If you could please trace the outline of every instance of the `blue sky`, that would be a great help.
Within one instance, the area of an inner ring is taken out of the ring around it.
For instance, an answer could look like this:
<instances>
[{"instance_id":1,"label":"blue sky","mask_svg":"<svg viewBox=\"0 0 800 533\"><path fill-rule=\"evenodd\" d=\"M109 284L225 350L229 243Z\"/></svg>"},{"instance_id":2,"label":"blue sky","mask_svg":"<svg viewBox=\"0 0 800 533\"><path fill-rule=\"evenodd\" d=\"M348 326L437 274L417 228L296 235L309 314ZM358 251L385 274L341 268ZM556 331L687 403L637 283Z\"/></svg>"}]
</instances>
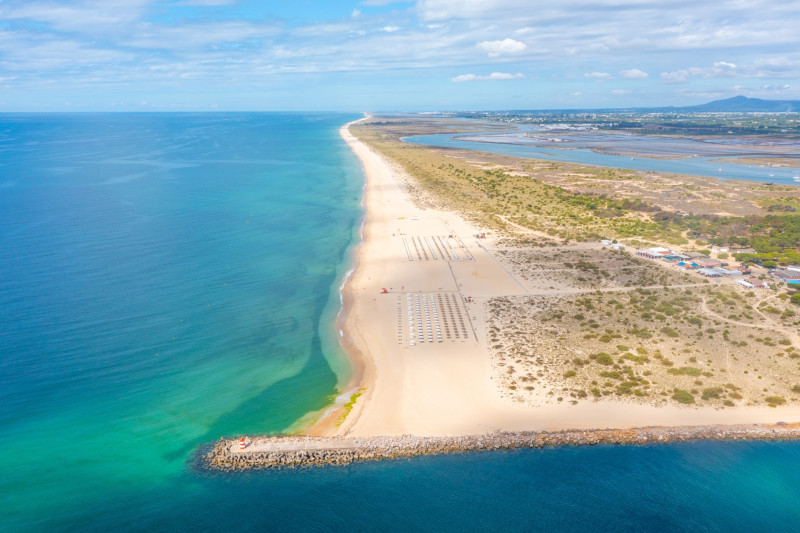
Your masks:
<instances>
[{"instance_id":1,"label":"blue sky","mask_svg":"<svg viewBox=\"0 0 800 533\"><path fill-rule=\"evenodd\" d=\"M0 0L0 111L59 110L338 110L353 111L543 109L695 104L736 95L774 99L800 99L800 4L795 0L663 0L430 0L294 1L205 0Z\"/></svg>"}]
</instances>

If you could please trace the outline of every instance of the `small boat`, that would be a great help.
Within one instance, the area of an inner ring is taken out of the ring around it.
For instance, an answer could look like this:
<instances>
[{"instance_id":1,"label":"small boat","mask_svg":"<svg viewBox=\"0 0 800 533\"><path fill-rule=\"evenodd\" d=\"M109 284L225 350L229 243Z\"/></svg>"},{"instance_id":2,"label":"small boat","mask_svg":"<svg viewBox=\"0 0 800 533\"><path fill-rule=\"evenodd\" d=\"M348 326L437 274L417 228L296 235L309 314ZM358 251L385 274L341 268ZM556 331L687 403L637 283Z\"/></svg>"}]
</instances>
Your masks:
<instances>
[{"instance_id":1,"label":"small boat","mask_svg":"<svg viewBox=\"0 0 800 533\"><path fill-rule=\"evenodd\" d=\"M794 181L799 182L800 182L800 176L795 176L793 177Z\"/></svg>"}]
</instances>

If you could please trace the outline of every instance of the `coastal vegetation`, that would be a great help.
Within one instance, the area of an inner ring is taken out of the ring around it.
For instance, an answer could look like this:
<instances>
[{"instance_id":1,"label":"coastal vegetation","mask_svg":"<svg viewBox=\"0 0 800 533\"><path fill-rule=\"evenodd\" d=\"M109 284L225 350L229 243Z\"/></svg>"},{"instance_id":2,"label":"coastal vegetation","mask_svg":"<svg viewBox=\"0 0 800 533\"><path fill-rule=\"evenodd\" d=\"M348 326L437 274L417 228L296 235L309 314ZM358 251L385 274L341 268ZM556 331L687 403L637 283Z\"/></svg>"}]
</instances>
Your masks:
<instances>
[{"instance_id":1,"label":"coastal vegetation","mask_svg":"<svg viewBox=\"0 0 800 533\"><path fill-rule=\"evenodd\" d=\"M349 399L343 406L342 412L337 421L337 426L341 425L346 420L348 416L354 408L357 401L362 394L364 389L362 388L357 392L351 395Z\"/></svg>"},{"instance_id":2,"label":"coastal vegetation","mask_svg":"<svg viewBox=\"0 0 800 533\"><path fill-rule=\"evenodd\" d=\"M608 397L621 401L661 405L670 403L706 405L722 408L738 405L780 405L789 401L800 402L800 353L795 332L797 322L780 314L764 314L767 304L782 310L788 305L770 293L766 299L733 287L698 287L689 289L636 289L623 292L592 291L585 294L494 298L489 301L489 343L501 347L493 351L497 371L494 378L512 391L508 397L533 405L554 404L559 396L575 403Z\"/></svg>"}]
</instances>

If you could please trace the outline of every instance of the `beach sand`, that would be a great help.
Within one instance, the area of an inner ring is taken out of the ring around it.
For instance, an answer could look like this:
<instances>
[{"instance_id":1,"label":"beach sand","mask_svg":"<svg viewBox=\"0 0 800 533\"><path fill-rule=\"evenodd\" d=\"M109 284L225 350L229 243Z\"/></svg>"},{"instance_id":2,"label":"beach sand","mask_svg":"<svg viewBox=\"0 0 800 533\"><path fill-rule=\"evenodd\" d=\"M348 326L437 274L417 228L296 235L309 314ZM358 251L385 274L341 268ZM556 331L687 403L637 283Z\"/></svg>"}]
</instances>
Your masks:
<instances>
[{"instance_id":1,"label":"beach sand","mask_svg":"<svg viewBox=\"0 0 800 533\"><path fill-rule=\"evenodd\" d=\"M800 407L742 407L723 409L672 406L656 407L607 400L574 406L567 403L535 408L501 395L494 383L486 332L485 301L490 297L528 294L524 286L500 265L475 236L480 231L455 213L416 207L408 197L404 172L352 136L346 125L340 133L362 162L366 178L363 241L357 252L356 268L343 289L344 308L341 317L344 347L356 367L350 389L363 392L344 422L339 424L345 409L333 409L311 433L357 436L397 435L446 436L512 431L756 423L800 420ZM419 301L423 335L420 343L417 305ZM428 337L427 317L431 322L432 337ZM437 340L437 318L442 341Z\"/></svg>"}]
</instances>

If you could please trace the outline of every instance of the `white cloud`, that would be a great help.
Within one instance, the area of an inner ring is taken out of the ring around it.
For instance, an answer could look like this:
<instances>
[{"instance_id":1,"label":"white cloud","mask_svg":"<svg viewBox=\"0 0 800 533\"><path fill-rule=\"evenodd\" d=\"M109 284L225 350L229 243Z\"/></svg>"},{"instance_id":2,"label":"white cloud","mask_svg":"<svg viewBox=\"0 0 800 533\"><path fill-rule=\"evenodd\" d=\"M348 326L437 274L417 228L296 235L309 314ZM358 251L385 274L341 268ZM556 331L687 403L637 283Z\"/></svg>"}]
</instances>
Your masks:
<instances>
[{"instance_id":1,"label":"white cloud","mask_svg":"<svg viewBox=\"0 0 800 533\"><path fill-rule=\"evenodd\" d=\"M228 43L237 43L250 39L267 37L275 33L275 28L261 27L243 22L226 22L222 21L217 23L195 24L188 24L178 27L173 27L151 24L141 25L134 38L121 42L126 45L141 48L177 50L182 49L194 49Z\"/></svg>"},{"instance_id":2,"label":"white cloud","mask_svg":"<svg viewBox=\"0 0 800 533\"><path fill-rule=\"evenodd\" d=\"M0 0L0 78L15 77L14 87L85 87L99 93L113 87L135 95L143 87L180 78L212 80L224 95L226 84L255 92L269 87L274 77L302 73L361 72L397 84L396 92L375 90L375 100L401 94L406 79L431 86L432 91L413 91L409 94L434 94L436 80L430 79L430 71L477 73L458 76L453 81L520 79L512 73L536 64L543 94L582 90L580 101L588 102L602 93L586 89L615 79L640 86L656 85L660 89L640 92L658 98L685 99L691 91L662 85L708 78L722 78L727 92L734 81L762 92L783 90L800 98L800 49L796 30L800 17L793 2L755 0L714 3L680 1L680 7L636 0L567 0L533 5L528 0L359 0L325 14L300 12L293 18L290 9L272 9L268 2L258 15L248 16L245 10L219 10L212 21L205 7L245 3L241 0ZM169 87L190 92L202 84L176 84ZM492 66L497 61L514 59L513 66ZM570 80L574 85L565 89L553 80ZM512 72L491 74L496 68Z\"/></svg>"},{"instance_id":3,"label":"white cloud","mask_svg":"<svg viewBox=\"0 0 800 533\"><path fill-rule=\"evenodd\" d=\"M644 79L648 77L648 73L645 72L639 69L634 68L620 71L620 73L624 78L631 79Z\"/></svg>"},{"instance_id":4,"label":"white cloud","mask_svg":"<svg viewBox=\"0 0 800 533\"><path fill-rule=\"evenodd\" d=\"M710 67L694 67L661 73L661 79L671 83L688 81L692 77L715 78L781 78L797 76L800 69L800 61L788 61L784 58L774 58L773 60L762 58L751 64L735 64L731 62L723 61L714 62Z\"/></svg>"},{"instance_id":5,"label":"white cloud","mask_svg":"<svg viewBox=\"0 0 800 533\"><path fill-rule=\"evenodd\" d=\"M689 71L685 70L681 70L670 72L662 72L659 77L664 81L668 83L682 83L687 81L689 76Z\"/></svg>"},{"instance_id":6,"label":"white cloud","mask_svg":"<svg viewBox=\"0 0 800 533\"><path fill-rule=\"evenodd\" d=\"M421 19L427 21L476 18L507 2L496 0L419 0L416 5L416 9Z\"/></svg>"},{"instance_id":7,"label":"white cloud","mask_svg":"<svg viewBox=\"0 0 800 533\"><path fill-rule=\"evenodd\" d=\"M613 95L625 95L630 94L630 90L616 89L614 90L612 90L611 93Z\"/></svg>"},{"instance_id":8,"label":"white cloud","mask_svg":"<svg viewBox=\"0 0 800 533\"><path fill-rule=\"evenodd\" d=\"M149 0L130 0L111 5L107 3L76 3L70 6L36 2L29 2L17 7L10 5L6 7L0 1L0 20L30 20L49 25L58 30L91 34L113 32L115 28L135 22L143 15Z\"/></svg>"},{"instance_id":9,"label":"white cloud","mask_svg":"<svg viewBox=\"0 0 800 533\"><path fill-rule=\"evenodd\" d=\"M779 93L783 93L791 90L792 86L788 84L778 85L766 84L761 87L762 90L767 91Z\"/></svg>"},{"instance_id":10,"label":"white cloud","mask_svg":"<svg viewBox=\"0 0 800 533\"><path fill-rule=\"evenodd\" d=\"M505 54L512 54L521 52L527 48L526 44L509 38L502 40L478 42L476 46L480 49L488 53L488 57L496 57Z\"/></svg>"},{"instance_id":11,"label":"white cloud","mask_svg":"<svg viewBox=\"0 0 800 533\"><path fill-rule=\"evenodd\" d=\"M451 81L456 82L478 81L497 80L503 80L524 79L525 75L521 73L515 73L517 74L495 72L488 75L465 74L457 76L451 79Z\"/></svg>"}]
</instances>

